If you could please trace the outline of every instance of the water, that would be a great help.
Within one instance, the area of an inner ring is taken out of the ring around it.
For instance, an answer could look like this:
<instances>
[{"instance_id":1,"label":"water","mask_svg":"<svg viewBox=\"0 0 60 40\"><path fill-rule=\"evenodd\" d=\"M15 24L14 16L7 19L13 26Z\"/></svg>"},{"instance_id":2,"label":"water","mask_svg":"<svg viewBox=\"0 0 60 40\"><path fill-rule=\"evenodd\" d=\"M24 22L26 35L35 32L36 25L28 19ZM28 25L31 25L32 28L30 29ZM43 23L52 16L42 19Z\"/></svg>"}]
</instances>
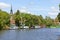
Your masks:
<instances>
[{"instance_id":1,"label":"water","mask_svg":"<svg viewBox=\"0 0 60 40\"><path fill-rule=\"evenodd\" d=\"M4 30L0 31L0 40L60 40L60 29L59 28L53 29L44 28L40 29L26 29L14 30Z\"/></svg>"}]
</instances>

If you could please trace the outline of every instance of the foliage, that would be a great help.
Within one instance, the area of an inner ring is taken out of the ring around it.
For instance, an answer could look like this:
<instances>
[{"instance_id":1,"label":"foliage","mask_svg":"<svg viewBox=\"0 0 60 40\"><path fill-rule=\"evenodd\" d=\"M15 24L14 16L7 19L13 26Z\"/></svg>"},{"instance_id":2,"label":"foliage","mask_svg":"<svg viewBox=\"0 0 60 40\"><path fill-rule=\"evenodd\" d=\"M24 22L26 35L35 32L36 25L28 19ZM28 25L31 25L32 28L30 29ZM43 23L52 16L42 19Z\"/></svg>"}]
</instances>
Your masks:
<instances>
[{"instance_id":1,"label":"foliage","mask_svg":"<svg viewBox=\"0 0 60 40\"><path fill-rule=\"evenodd\" d=\"M37 26L37 25L41 26L44 25L49 28L53 26L55 26L59 23L56 22L60 21L60 13L58 14L56 19L52 19L50 17L46 16L46 18L43 18L42 15L39 15L39 16L26 13L23 13L18 10L16 10L18 11L13 14L13 19L14 17L16 26L19 26L20 28L22 22L22 24L25 24L25 26L29 26L32 25ZM8 27L10 24L9 19L10 21L10 14L4 11L0 10L0 29L1 29L5 28L6 24ZM53 21L55 20L55 22Z\"/></svg>"},{"instance_id":2,"label":"foliage","mask_svg":"<svg viewBox=\"0 0 60 40\"><path fill-rule=\"evenodd\" d=\"M45 24L47 27L51 27L49 26L53 25L53 21L50 17L46 16L45 20L46 22Z\"/></svg>"},{"instance_id":3,"label":"foliage","mask_svg":"<svg viewBox=\"0 0 60 40\"><path fill-rule=\"evenodd\" d=\"M60 23L60 12L57 16Z\"/></svg>"},{"instance_id":4,"label":"foliage","mask_svg":"<svg viewBox=\"0 0 60 40\"><path fill-rule=\"evenodd\" d=\"M15 20L15 22L16 26L20 26L19 19L20 21L20 11L18 9L14 16Z\"/></svg>"},{"instance_id":5,"label":"foliage","mask_svg":"<svg viewBox=\"0 0 60 40\"><path fill-rule=\"evenodd\" d=\"M0 29L4 29L2 28L6 26L4 25L9 25L9 14L7 12L0 10Z\"/></svg>"}]
</instances>

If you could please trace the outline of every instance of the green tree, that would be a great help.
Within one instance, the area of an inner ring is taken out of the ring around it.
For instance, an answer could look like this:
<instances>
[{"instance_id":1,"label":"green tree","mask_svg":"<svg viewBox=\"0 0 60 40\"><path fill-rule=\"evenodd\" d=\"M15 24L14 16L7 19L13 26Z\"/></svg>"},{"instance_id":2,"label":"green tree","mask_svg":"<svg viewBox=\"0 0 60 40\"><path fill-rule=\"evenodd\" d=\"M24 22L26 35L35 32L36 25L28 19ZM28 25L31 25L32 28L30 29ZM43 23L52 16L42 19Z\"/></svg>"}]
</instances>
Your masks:
<instances>
[{"instance_id":1,"label":"green tree","mask_svg":"<svg viewBox=\"0 0 60 40\"><path fill-rule=\"evenodd\" d=\"M6 26L5 25L9 26L9 14L7 12L0 10L0 29L2 29Z\"/></svg>"},{"instance_id":2,"label":"green tree","mask_svg":"<svg viewBox=\"0 0 60 40\"><path fill-rule=\"evenodd\" d=\"M17 26L19 27L20 25L19 21L20 19L20 11L18 9L14 16L16 25Z\"/></svg>"},{"instance_id":3,"label":"green tree","mask_svg":"<svg viewBox=\"0 0 60 40\"><path fill-rule=\"evenodd\" d=\"M46 16L45 21L46 21L45 25L48 27L50 27L53 23L53 21L50 17Z\"/></svg>"},{"instance_id":4,"label":"green tree","mask_svg":"<svg viewBox=\"0 0 60 40\"><path fill-rule=\"evenodd\" d=\"M57 17L60 23L60 12L57 16Z\"/></svg>"},{"instance_id":5,"label":"green tree","mask_svg":"<svg viewBox=\"0 0 60 40\"><path fill-rule=\"evenodd\" d=\"M58 13L57 17L60 23L60 11L59 14ZM60 10L60 3L59 5L59 12Z\"/></svg>"}]
</instances>

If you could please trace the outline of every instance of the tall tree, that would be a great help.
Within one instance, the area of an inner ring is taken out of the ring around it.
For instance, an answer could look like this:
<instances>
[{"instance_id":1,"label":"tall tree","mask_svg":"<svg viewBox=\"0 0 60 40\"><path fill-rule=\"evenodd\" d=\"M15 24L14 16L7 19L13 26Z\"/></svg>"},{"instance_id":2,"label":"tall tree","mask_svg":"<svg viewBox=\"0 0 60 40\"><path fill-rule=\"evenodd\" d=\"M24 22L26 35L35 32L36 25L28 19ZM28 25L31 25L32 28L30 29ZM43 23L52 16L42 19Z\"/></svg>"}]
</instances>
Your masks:
<instances>
[{"instance_id":1,"label":"tall tree","mask_svg":"<svg viewBox=\"0 0 60 40\"><path fill-rule=\"evenodd\" d=\"M57 17L60 23L60 12L57 16Z\"/></svg>"},{"instance_id":2,"label":"tall tree","mask_svg":"<svg viewBox=\"0 0 60 40\"><path fill-rule=\"evenodd\" d=\"M60 3L59 5L59 15L58 13L57 17L60 23Z\"/></svg>"},{"instance_id":3,"label":"tall tree","mask_svg":"<svg viewBox=\"0 0 60 40\"><path fill-rule=\"evenodd\" d=\"M15 14L15 20L16 26L18 26L19 28L20 24L19 22L20 18L20 11L18 9L17 12Z\"/></svg>"}]
</instances>

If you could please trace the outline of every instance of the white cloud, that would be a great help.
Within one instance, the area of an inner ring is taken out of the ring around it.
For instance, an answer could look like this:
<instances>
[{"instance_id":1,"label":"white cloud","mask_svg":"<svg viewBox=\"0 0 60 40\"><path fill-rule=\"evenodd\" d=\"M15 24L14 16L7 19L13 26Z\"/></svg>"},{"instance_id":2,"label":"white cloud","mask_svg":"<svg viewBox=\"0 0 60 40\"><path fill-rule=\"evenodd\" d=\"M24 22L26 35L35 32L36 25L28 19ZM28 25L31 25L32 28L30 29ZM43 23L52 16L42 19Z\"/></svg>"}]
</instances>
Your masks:
<instances>
[{"instance_id":1,"label":"white cloud","mask_svg":"<svg viewBox=\"0 0 60 40\"><path fill-rule=\"evenodd\" d=\"M48 13L49 15L53 16L58 14L59 11L60 10L55 7L53 5Z\"/></svg>"},{"instance_id":2,"label":"white cloud","mask_svg":"<svg viewBox=\"0 0 60 40\"><path fill-rule=\"evenodd\" d=\"M49 12L47 13L51 16L55 16L59 13L55 12L57 13L51 12Z\"/></svg>"},{"instance_id":3,"label":"white cloud","mask_svg":"<svg viewBox=\"0 0 60 40\"><path fill-rule=\"evenodd\" d=\"M52 12L59 12L59 9L55 8L57 7L52 6L51 9Z\"/></svg>"},{"instance_id":4,"label":"white cloud","mask_svg":"<svg viewBox=\"0 0 60 40\"><path fill-rule=\"evenodd\" d=\"M28 11L24 9L20 9L20 12L26 12Z\"/></svg>"},{"instance_id":5,"label":"white cloud","mask_svg":"<svg viewBox=\"0 0 60 40\"><path fill-rule=\"evenodd\" d=\"M6 3L2 2L0 2L0 8L6 8L10 7L10 5Z\"/></svg>"},{"instance_id":6,"label":"white cloud","mask_svg":"<svg viewBox=\"0 0 60 40\"><path fill-rule=\"evenodd\" d=\"M27 8L26 7L22 7L21 9L20 7L20 12L27 12Z\"/></svg>"},{"instance_id":7,"label":"white cloud","mask_svg":"<svg viewBox=\"0 0 60 40\"><path fill-rule=\"evenodd\" d=\"M48 11L48 16L52 17L50 18L55 18L58 14L59 13L59 9L53 6L52 6L49 12Z\"/></svg>"},{"instance_id":8,"label":"white cloud","mask_svg":"<svg viewBox=\"0 0 60 40\"><path fill-rule=\"evenodd\" d=\"M28 8L24 7L20 8L20 10L19 8L20 12L27 13L32 13L28 11Z\"/></svg>"}]
</instances>

